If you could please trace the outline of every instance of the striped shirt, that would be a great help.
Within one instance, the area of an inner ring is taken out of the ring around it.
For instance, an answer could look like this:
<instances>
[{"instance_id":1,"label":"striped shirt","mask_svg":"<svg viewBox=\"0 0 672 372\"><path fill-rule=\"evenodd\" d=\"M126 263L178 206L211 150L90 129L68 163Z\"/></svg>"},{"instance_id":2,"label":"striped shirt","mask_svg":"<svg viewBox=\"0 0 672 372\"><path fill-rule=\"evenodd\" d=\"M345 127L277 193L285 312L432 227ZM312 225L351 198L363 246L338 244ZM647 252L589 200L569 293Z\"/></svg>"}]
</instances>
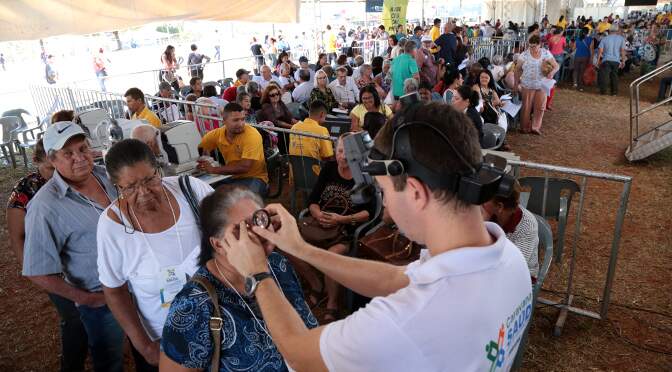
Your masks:
<instances>
[{"instance_id":1,"label":"striped shirt","mask_svg":"<svg viewBox=\"0 0 672 372\"><path fill-rule=\"evenodd\" d=\"M89 199L70 187L57 171L54 171L53 177L43 186L30 202L26 219L26 237L24 247L24 259L22 275L27 276L37 276L63 273L67 282L75 287L90 291L102 291L98 277L96 236L98 219L104 208L94 201ZM108 178L105 169L96 165L93 170L93 174L104 188L109 200L115 200L117 196L116 189Z\"/></svg>"},{"instance_id":2,"label":"striped shirt","mask_svg":"<svg viewBox=\"0 0 672 372\"><path fill-rule=\"evenodd\" d=\"M538 223L533 213L524 208L519 208L522 212L522 217L512 232L506 231L505 228L507 238L517 246L521 251L527 263L531 276L535 278L537 277L539 271L538 250L539 241L538 232Z\"/></svg>"}]
</instances>

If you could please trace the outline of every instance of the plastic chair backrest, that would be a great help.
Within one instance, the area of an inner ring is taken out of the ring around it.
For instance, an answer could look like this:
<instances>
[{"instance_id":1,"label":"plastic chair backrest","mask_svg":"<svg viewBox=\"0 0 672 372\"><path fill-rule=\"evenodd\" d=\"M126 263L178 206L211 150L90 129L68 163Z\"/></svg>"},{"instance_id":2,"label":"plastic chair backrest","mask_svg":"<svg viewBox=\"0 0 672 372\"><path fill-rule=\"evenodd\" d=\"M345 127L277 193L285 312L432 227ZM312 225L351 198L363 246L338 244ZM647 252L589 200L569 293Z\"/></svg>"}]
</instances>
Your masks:
<instances>
[{"instance_id":1,"label":"plastic chair backrest","mask_svg":"<svg viewBox=\"0 0 672 372\"><path fill-rule=\"evenodd\" d=\"M538 234L540 247L543 247L543 258L541 260L536 282L533 288L533 293L536 303L536 297L538 294L549 271L553 255L553 236L551 228L547 221L541 216L534 214L538 224Z\"/></svg>"},{"instance_id":2,"label":"plastic chair backrest","mask_svg":"<svg viewBox=\"0 0 672 372\"><path fill-rule=\"evenodd\" d=\"M1 132L2 137L0 139L0 143L5 143L9 142L14 139L16 139L14 133L11 133L16 129L20 128L20 122L18 117L14 116L8 116L6 117L0 117L0 125L2 129Z\"/></svg>"},{"instance_id":3,"label":"plastic chair backrest","mask_svg":"<svg viewBox=\"0 0 672 372\"><path fill-rule=\"evenodd\" d=\"M9 117L11 116L16 117L19 119L20 127L23 128L28 126L27 123L23 117L23 115L30 116L32 116L27 110L19 108L20 109L16 109L5 111L2 115L2 117Z\"/></svg>"},{"instance_id":4,"label":"plastic chair backrest","mask_svg":"<svg viewBox=\"0 0 672 372\"><path fill-rule=\"evenodd\" d=\"M483 129L484 135L482 147L485 149L490 149L490 150L499 148L503 143L506 133L504 129L499 126L495 124L489 123L483 123Z\"/></svg>"},{"instance_id":5,"label":"plastic chair backrest","mask_svg":"<svg viewBox=\"0 0 672 372\"><path fill-rule=\"evenodd\" d=\"M97 101L92 104L93 107L98 108L105 109L112 118L123 118L124 116L126 106L126 102L119 100L105 100L101 101Z\"/></svg>"},{"instance_id":6,"label":"plastic chair backrest","mask_svg":"<svg viewBox=\"0 0 672 372\"><path fill-rule=\"evenodd\" d=\"M317 181L318 175L313 170L313 168L320 165L319 160L309 157L293 155L289 155L289 160L292 171L294 186L296 189L311 190Z\"/></svg>"},{"instance_id":7,"label":"plastic chair backrest","mask_svg":"<svg viewBox=\"0 0 672 372\"><path fill-rule=\"evenodd\" d=\"M336 116L328 115L323 125L327 128L331 136L338 137L342 134L350 131L351 125L351 119L348 117Z\"/></svg>"},{"instance_id":8,"label":"plastic chair backrest","mask_svg":"<svg viewBox=\"0 0 672 372\"><path fill-rule=\"evenodd\" d=\"M545 213L542 214L543 199L545 179L544 177L524 177L517 179L523 188L530 187L530 197L526 208L532 212L545 218L549 218L558 219L560 210L560 200L562 196L567 197L567 205L571 207L571 202L573 194L580 191L578 184L570 179L556 178L548 178L548 187L546 200Z\"/></svg>"}]
</instances>

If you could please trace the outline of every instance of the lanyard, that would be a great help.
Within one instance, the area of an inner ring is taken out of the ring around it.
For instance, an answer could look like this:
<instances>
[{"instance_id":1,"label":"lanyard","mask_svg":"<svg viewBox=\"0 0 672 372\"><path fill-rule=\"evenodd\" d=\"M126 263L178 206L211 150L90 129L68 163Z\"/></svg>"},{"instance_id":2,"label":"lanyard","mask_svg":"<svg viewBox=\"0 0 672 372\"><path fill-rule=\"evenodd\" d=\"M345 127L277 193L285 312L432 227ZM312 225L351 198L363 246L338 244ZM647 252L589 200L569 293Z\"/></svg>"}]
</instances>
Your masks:
<instances>
[{"instance_id":1,"label":"lanyard","mask_svg":"<svg viewBox=\"0 0 672 372\"><path fill-rule=\"evenodd\" d=\"M77 192L82 199L89 204L99 216L102 214L103 209L98 208L91 199L79 192ZM110 197L107 193L107 192L98 179L94 174L93 176L97 183L108 199L111 202L112 199Z\"/></svg>"},{"instance_id":2,"label":"lanyard","mask_svg":"<svg viewBox=\"0 0 672 372\"><path fill-rule=\"evenodd\" d=\"M174 223L173 227L175 230L177 237L181 260L180 261L180 266L184 260L184 252L181 237L179 230L177 226L177 221L175 213L172 205L165 189L165 186L161 186L163 191L170 208ZM150 243L148 238L144 232L139 220L135 214L132 208L129 203L129 209L130 213L135 220L137 224L143 238L150 252L154 258L157 263L160 268L161 264Z\"/></svg>"}]
</instances>

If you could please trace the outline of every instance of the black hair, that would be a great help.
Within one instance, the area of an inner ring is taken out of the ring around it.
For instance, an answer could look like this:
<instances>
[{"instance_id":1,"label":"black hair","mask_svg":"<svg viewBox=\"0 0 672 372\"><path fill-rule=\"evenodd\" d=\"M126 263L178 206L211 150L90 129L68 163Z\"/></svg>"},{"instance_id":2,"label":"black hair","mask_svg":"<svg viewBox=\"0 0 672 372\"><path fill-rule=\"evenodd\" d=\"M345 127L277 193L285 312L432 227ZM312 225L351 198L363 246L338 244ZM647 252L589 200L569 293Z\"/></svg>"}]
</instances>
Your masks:
<instances>
[{"instance_id":1,"label":"black hair","mask_svg":"<svg viewBox=\"0 0 672 372\"><path fill-rule=\"evenodd\" d=\"M372 84L368 84L366 85L360 89L359 96L359 102L363 102L362 101L363 94L367 92L373 94L374 104L376 108L380 108L381 106L381 100L379 95L374 85Z\"/></svg>"},{"instance_id":2,"label":"black hair","mask_svg":"<svg viewBox=\"0 0 672 372\"><path fill-rule=\"evenodd\" d=\"M240 112L244 111L243 107L239 104L235 102L229 102L224 108L224 113L239 112Z\"/></svg>"},{"instance_id":3,"label":"black hair","mask_svg":"<svg viewBox=\"0 0 672 372\"><path fill-rule=\"evenodd\" d=\"M302 69L300 70L299 71L299 79L306 82L309 81L310 81L310 77L311 75L309 70Z\"/></svg>"},{"instance_id":4,"label":"black hair","mask_svg":"<svg viewBox=\"0 0 672 372\"><path fill-rule=\"evenodd\" d=\"M363 124L362 125L362 129L366 131L370 134L371 138L375 138L380 129L384 126L387 121L387 117L383 113L379 112L367 112L364 116Z\"/></svg>"},{"instance_id":5,"label":"black hair","mask_svg":"<svg viewBox=\"0 0 672 372\"><path fill-rule=\"evenodd\" d=\"M309 110L309 114L312 115L318 114L321 112L328 113L329 111L326 105L322 100L316 99L310 105Z\"/></svg>"},{"instance_id":6,"label":"black hair","mask_svg":"<svg viewBox=\"0 0 672 372\"><path fill-rule=\"evenodd\" d=\"M459 71L455 69L448 69L443 76L444 88L447 88L455 82L461 75Z\"/></svg>"},{"instance_id":7,"label":"black hair","mask_svg":"<svg viewBox=\"0 0 672 372\"><path fill-rule=\"evenodd\" d=\"M152 168L159 168L159 163L148 145L141 141L136 139L125 139L118 142L111 147L105 156L105 166L112 182L116 184L118 180L119 173L124 167L133 166L142 162L147 162Z\"/></svg>"},{"instance_id":8,"label":"black hair","mask_svg":"<svg viewBox=\"0 0 672 372\"><path fill-rule=\"evenodd\" d=\"M202 81L203 80L199 77L192 77L189 82L190 86L194 86L198 81Z\"/></svg>"},{"instance_id":9,"label":"black hair","mask_svg":"<svg viewBox=\"0 0 672 372\"><path fill-rule=\"evenodd\" d=\"M470 87L466 85L462 85L457 89L457 93L459 94L462 99L470 101L469 102L469 107L477 107L479 103L480 99L478 92L475 91Z\"/></svg>"},{"instance_id":10,"label":"black hair","mask_svg":"<svg viewBox=\"0 0 672 372\"><path fill-rule=\"evenodd\" d=\"M190 50L191 49L193 51L197 50L197 45L195 44L191 44Z\"/></svg>"},{"instance_id":11,"label":"black hair","mask_svg":"<svg viewBox=\"0 0 672 372\"><path fill-rule=\"evenodd\" d=\"M144 93L138 88L133 87L129 89L125 92L124 97L130 97L136 100L144 100Z\"/></svg>"},{"instance_id":12,"label":"black hair","mask_svg":"<svg viewBox=\"0 0 672 372\"><path fill-rule=\"evenodd\" d=\"M216 97L218 96L216 87L213 85L207 85L203 87L202 97Z\"/></svg>"},{"instance_id":13,"label":"black hair","mask_svg":"<svg viewBox=\"0 0 672 372\"><path fill-rule=\"evenodd\" d=\"M421 80L419 86L418 85L418 90L423 89L429 90L430 92L433 90L433 86L429 82L425 80Z\"/></svg>"},{"instance_id":14,"label":"black hair","mask_svg":"<svg viewBox=\"0 0 672 372\"><path fill-rule=\"evenodd\" d=\"M433 24L436 25L441 23L441 19L440 18L436 18L433 20Z\"/></svg>"}]
</instances>

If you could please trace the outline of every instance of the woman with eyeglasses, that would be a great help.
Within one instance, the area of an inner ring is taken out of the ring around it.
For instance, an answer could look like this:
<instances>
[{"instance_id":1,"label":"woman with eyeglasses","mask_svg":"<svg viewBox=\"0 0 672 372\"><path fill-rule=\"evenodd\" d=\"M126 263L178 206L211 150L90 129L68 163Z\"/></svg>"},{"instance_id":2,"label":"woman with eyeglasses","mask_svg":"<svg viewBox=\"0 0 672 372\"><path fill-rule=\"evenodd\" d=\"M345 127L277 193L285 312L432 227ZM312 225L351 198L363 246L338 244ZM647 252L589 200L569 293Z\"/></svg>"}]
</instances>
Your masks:
<instances>
[{"instance_id":1,"label":"woman with eyeglasses","mask_svg":"<svg viewBox=\"0 0 672 372\"><path fill-rule=\"evenodd\" d=\"M291 129L292 125L298 121L292 117L291 113L284 103L281 98L282 94L282 90L275 84L270 84L264 91L261 101L262 106L260 111L257 112L256 117L258 124L267 121L272 122L274 126L287 129ZM281 153L286 155L288 139L286 135L283 133L279 135L279 141L278 146Z\"/></svg>"},{"instance_id":2,"label":"woman with eyeglasses","mask_svg":"<svg viewBox=\"0 0 672 372\"><path fill-rule=\"evenodd\" d=\"M218 371L288 371L288 366L274 343L254 295L254 287L248 287L244 277L229 263L225 250L228 246L227 242L236 231L252 231L241 223L258 226L253 217L264 207L259 195L242 186L224 185L201 201L200 217L202 229L202 239L199 258L199 269L194 274L193 278L175 298L170 308L163 331L160 365L161 370L178 372L212 370L213 362L218 363ZM256 276L256 280L274 280L296 311L307 328L316 328L318 324L306 302L296 274L287 258L275 251L272 244L264 241L263 245L267 261L267 272ZM221 341L216 351L209 324L213 316L222 318ZM210 284L217 295L217 305L197 280ZM215 315L215 305L220 310L220 316ZM219 352L219 359L212 360Z\"/></svg>"},{"instance_id":3,"label":"woman with eyeglasses","mask_svg":"<svg viewBox=\"0 0 672 372\"><path fill-rule=\"evenodd\" d=\"M309 107L314 101L319 100L325 103L329 111L339 107L339 104L336 100L330 88L328 87L329 81L327 73L323 70L318 70L315 75L315 86L311 92L309 101L307 102Z\"/></svg>"},{"instance_id":4,"label":"woman with eyeglasses","mask_svg":"<svg viewBox=\"0 0 672 372\"><path fill-rule=\"evenodd\" d=\"M118 189L119 197L102 214L98 223L97 232L99 277L108 306L130 340L137 371L157 371L159 356L159 344L170 303L197 268L197 258L200 251L200 230L195 216L191 209L187 197L181 190L177 177L162 178L158 163L149 147L139 140L125 139L111 147L105 158L107 172ZM195 200L199 201L212 192L212 188L200 180L189 177Z\"/></svg>"}]
</instances>

